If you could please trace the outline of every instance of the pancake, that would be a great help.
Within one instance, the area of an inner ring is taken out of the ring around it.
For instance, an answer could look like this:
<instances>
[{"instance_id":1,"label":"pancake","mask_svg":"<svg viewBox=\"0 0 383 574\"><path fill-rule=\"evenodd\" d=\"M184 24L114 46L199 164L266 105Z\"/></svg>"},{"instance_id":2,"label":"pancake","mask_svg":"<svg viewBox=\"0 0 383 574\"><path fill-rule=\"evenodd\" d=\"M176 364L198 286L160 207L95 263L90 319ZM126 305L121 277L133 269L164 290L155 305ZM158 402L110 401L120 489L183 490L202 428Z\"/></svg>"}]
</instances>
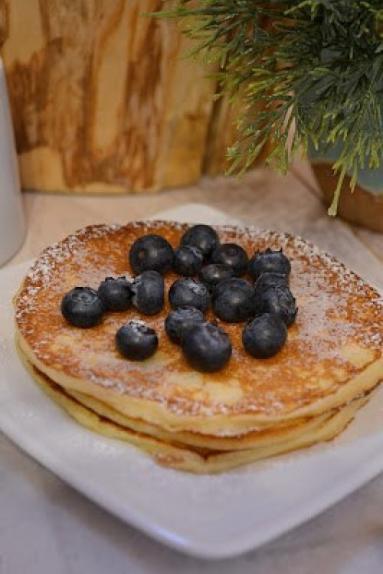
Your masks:
<instances>
[{"instance_id":1,"label":"pancake","mask_svg":"<svg viewBox=\"0 0 383 574\"><path fill-rule=\"evenodd\" d=\"M334 410L319 416L286 423L286 424L257 431L252 431L237 436L227 437L220 437L192 432L181 431L172 433L142 420L125 416L100 401L82 393L66 389L65 394L81 405L103 418L134 431L148 435L166 442L199 449L225 451L240 450L269 445L282 440L290 440L305 432L315 429L335 414ZM30 363L18 345L17 347L18 353L23 363L34 377L43 377L50 386L61 388L55 383Z\"/></svg>"},{"instance_id":2,"label":"pancake","mask_svg":"<svg viewBox=\"0 0 383 574\"><path fill-rule=\"evenodd\" d=\"M222 324L233 342L233 354L228 366L218 373L200 373L191 369L176 346L165 336L163 324L169 306L156 316L143 318L159 335L159 350L152 358L140 363L125 360L115 349L114 336L118 328L129 319L143 319L137 311L107 314L100 325L89 330L81 330L67 324L60 314L60 303L64 294L75 286L96 286L107 276L118 276L130 273L128 251L134 240L147 233L159 233L176 246L187 225L157 221L132 223L125 226L90 226L45 250L32 267L15 298L17 338L22 351L37 369L68 392L90 397L125 417L146 422L170 433L188 432L211 437L237 437L251 431L271 428L330 413L370 390L383 378L383 340L382 299L374 289L336 260L300 238L280 233L233 227L216 228L222 242L237 242L251 255L255 250L282 248L292 263L291 286L299 307L296 323L290 327L287 345L275 356L266 360L257 360L245 353L241 343L242 325ZM177 276L170 273L165 279L168 287Z\"/></svg>"},{"instance_id":3,"label":"pancake","mask_svg":"<svg viewBox=\"0 0 383 574\"><path fill-rule=\"evenodd\" d=\"M255 461L289 452L300 448L307 447L321 441L328 441L335 437L351 422L357 411L367 400L366 396L358 398L333 413L328 417L324 417L308 427L300 435L288 436L281 440L262 445L256 448L225 452L203 449L197 449L174 443L170 443L119 424L99 414L78 401L65 390L51 380L23 357L23 360L34 379L46 394L80 424L92 431L110 438L125 441L148 453L161 465L198 474L217 473L229 470Z\"/></svg>"}]
</instances>

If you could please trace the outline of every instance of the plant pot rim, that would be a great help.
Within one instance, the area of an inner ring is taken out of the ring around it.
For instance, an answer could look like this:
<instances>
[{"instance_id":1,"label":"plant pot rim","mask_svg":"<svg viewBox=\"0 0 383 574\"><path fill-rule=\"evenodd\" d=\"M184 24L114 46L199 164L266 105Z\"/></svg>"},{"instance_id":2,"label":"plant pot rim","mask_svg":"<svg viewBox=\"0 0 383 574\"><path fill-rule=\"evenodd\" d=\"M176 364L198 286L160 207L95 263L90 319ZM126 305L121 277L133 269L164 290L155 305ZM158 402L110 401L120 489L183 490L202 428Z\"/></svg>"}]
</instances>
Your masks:
<instances>
[{"instance_id":1,"label":"plant pot rim","mask_svg":"<svg viewBox=\"0 0 383 574\"><path fill-rule=\"evenodd\" d=\"M338 215L345 220L349 222L369 229L375 231L383 233L383 193L379 194L371 192L356 184L354 191L350 191L350 177L346 176L342 186L338 207ZM337 181L337 175L333 174L332 164L325 161L315 160L310 162L317 182L322 193L325 204L329 206L332 200Z\"/></svg>"}]
</instances>

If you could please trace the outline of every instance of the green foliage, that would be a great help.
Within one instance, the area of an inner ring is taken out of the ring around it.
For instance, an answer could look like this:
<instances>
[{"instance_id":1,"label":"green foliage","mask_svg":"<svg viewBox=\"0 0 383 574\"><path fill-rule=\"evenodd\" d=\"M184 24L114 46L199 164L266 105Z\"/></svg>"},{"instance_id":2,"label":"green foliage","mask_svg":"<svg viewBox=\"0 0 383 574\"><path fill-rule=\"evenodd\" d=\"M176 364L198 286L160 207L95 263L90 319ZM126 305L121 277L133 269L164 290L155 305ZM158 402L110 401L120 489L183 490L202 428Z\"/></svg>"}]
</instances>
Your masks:
<instances>
[{"instance_id":1,"label":"green foliage","mask_svg":"<svg viewBox=\"0 0 383 574\"><path fill-rule=\"evenodd\" d=\"M333 168L339 177L330 213L335 215L342 181L346 173L351 174L354 187L360 169L364 167L377 168L383 160L382 92L383 88L383 0L176 0L163 15L180 19L185 33L198 41L196 51L219 63L219 78L222 91L237 97L239 93L244 102L243 111L238 123L239 133L238 143L228 150L232 171L239 172L250 165L266 141L271 140L272 145L267 161L286 170L298 148L310 146L325 148L341 142L341 153Z\"/></svg>"}]
</instances>

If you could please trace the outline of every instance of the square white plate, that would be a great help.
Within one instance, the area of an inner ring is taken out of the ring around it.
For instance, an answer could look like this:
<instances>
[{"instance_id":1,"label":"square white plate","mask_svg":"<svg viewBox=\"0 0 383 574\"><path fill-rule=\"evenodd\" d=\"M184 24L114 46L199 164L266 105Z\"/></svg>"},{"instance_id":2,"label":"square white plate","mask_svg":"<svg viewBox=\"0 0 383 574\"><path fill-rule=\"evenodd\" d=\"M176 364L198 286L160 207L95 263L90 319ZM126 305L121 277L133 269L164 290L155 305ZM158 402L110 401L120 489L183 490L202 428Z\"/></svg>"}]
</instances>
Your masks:
<instances>
[{"instance_id":1,"label":"square white plate","mask_svg":"<svg viewBox=\"0 0 383 574\"><path fill-rule=\"evenodd\" d=\"M255 464L217 476L194 476L157 466L149 457L125 443L101 437L79 426L41 392L21 365L14 348L12 298L29 264L22 264L1 271L0 330L0 429L29 454L89 498L127 522L166 544L193 555L208 558L221 558L236 555L259 546L318 514L383 471L383 389L376 392L369 403L358 415L352 425L334 442ZM205 206L189 205L160 216L186 221L224 223L230 221L225 215Z\"/></svg>"}]
</instances>

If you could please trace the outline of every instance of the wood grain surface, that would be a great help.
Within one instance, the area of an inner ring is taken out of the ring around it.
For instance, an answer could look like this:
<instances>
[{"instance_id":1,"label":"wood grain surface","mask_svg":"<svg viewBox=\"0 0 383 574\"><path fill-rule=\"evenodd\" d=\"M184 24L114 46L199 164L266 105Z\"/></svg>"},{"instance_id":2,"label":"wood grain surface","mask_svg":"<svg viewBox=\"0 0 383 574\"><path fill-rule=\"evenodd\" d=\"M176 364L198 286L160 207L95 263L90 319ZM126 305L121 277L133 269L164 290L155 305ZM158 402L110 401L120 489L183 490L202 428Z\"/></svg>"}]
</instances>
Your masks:
<instances>
[{"instance_id":1,"label":"wood grain surface","mask_svg":"<svg viewBox=\"0 0 383 574\"><path fill-rule=\"evenodd\" d=\"M225 150L233 138L232 111L226 102L213 105L217 82L208 76L206 68L185 57L191 46L174 21L151 17L147 14L163 7L163 0L0 0L0 48L6 70L20 163L23 187L51 191L119 192L149 190L189 184L197 180L203 172L222 172L226 163Z\"/></svg>"}]
</instances>

